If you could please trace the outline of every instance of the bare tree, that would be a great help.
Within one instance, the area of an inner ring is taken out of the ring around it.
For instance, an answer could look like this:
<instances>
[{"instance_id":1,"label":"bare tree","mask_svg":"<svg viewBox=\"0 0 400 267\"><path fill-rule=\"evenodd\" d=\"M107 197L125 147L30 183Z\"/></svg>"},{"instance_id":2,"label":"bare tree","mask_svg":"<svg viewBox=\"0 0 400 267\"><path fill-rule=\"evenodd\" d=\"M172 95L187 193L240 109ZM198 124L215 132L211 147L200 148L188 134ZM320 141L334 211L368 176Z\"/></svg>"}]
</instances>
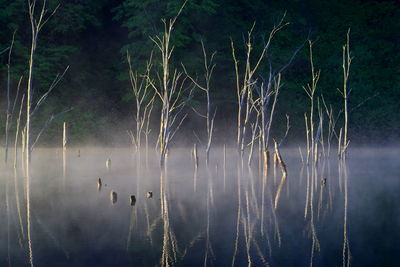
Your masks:
<instances>
[{"instance_id":1,"label":"bare tree","mask_svg":"<svg viewBox=\"0 0 400 267\"><path fill-rule=\"evenodd\" d=\"M321 98L324 106L325 112L328 118L328 131L326 139L327 139L327 157L331 156L330 155L331 147L332 140L335 135L336 137L337 138L338 138L337 134L335 130L336 129L336 125L337 119L335 119L332 106L330 104L328 109L328 107L325 100L323 96Z\"/></svg>"},{"instance_id":2,"label":"bare tree","mask_svg":"<svg viewBox=\"0 0 400 267\"><path fill-rule=\"evenodd\" d=\"M25 140L26 154L26 164L29 164L33 147L31 143L31 118L39 109L46 100L51 92L58 84L62 79L69 67L67 67L61 75L57 74L55 78L51 84L48 89L37 101L34 106L32 106L33 102L32 95L33 97L33 87L34 65L34 60L36 52L37 47L37 43L39 34L43 27L54 14L55 14L59 7L59 5L50 13L48 12L46 4L46 0L44 0L42 6L38 15L36 14L37 0L28 0L30 24L31 24L31 48L30 53L28 73L27 92L27 100L25 134L26 142ZM50 119L46 122L44 128L41 130L36 138L37 141L38 139L45 128L47 128L49 124L57 115L52 115ZM61 112L65 113L66 111Z\"/></svg>"},{"instance_id":3,"label":"bare tree","mask_svg":"<svg viewBox=\"0 0 400 267\"><path fill-rule=\"evenodd\" d=\"M146 70L144 75L140 75L136 72L133 71L131 60L131 57L127 49L127 59L129 67L129 75L131 87L135 102L135 110L136 108L135 116L136 128L134 134L132 131L128 131L129 136L131 137L132 143L135 147L136 151L140 151L141 147L141 140L142 134L146 134L146 145L147 143L147 135L149 123L150 115L153 107L154 101L156 95L150 91L151 86L148 78L152 67L152 53L146 65Z\"/></svg>"},{"instance_id":4,"label":"bare tree","mask_svg":"<svg viewBox=\"0 0 400 267\"><path fill-rule=\"evenodd\" d=\"M350 54L350 47L349 43L350 35L350 28L347 33L346 43L343 47L342 57L343 79L343 87L342 92L338 89L342 96L344 100L344 111L343 140L342 147L340 152L341 154L341 158L345 159L347 147L348 147L350 141L348 139L348 99L349 95L351 92L351 90L348 90L348 82L352 58Z\"/></svg>"},{"instance_id":5,"label":"bare tree","mask_svg":"<svg viewBox=\"0 0 400 267\"><path fill-rule=\"evenodd\" d=\"M303 45L300 45L293 53L291 57L286 64L275 71L272 69L272 65L269 53L271 43L275 35L289 23L284 23L285 13L279 22L272 28L260 54L256 58L255 62L252 66L251 53L253 49L252 41L252 33L254 26L249 31L246 42L246 47L245 68L242 80L240 78L238 60L235 53L233 42L231 42L233 59L234 59L236 78L236 82L238 102L238 130L237 137L238 149L241 155L244 153L247 127L251 124L252 138L250 145L254 143L254 137L260 138L260 142L264 158L268 157L269 138L275 110L281 84L281 74L288 68ZM262 76L256 78L256 72L264 59L267 59L269 63L269 72L266 78ZM259 130L258 135L254 135L255 128ZM256 103L259 107L255 109L251 107ZM252 111L257 113L252 115ZM249 162L251 161L251 157L249 157ZM268 162L265 158L264 162ZM253 122L251 121L253 116Z\"/></svg>"},{"instance_id":6,"label":"bare tree","mask_svg":"<svg viewBox=\"0 0 400 267\"><path fill-rule=\"evenodd\" d=\"M11 70L10 72L11 64L11 58L15 37L15 31L13 34L11 43L9 48L8 51L7 76L7 102L6 117L5 138L5 161L7 164L8 158L9 134L11 129L13 118L14 111L15 109L19 94L22 77L19 80L17 87L16 92L12 106L11 105L11 97L10 93L11 87Z\"/></svg>"},{"instance_id":7,"label":"bare tree","mask_svg":"<svg viewBox=\"0 0 400 267\"><path fill-rule=\"evenodd\" d=\"M285 15L284 15L277 25L273 27L269 35L269 37L260 54L257 56L254 64L251 63L251 53L253 49L252 38L252 34L255 24L253 26L248 33L246 43L246 55L243 79L240 78L239 67L239 62L236 55L233 41L231 41L232 53L235 69L238 104L237 125L238 123L237 140L238 150L241 156L243 156L245 145L246 130L249 123L250 117L251 102L254 86L257 80L254 76L266 54L270 46L272 40L276 33L289 24L283 22Z\"/></svg>"},{"instance_id":8,"label":"bare tree","mask_svg":"<svg viewBox=\"0 0 400 267\"><path fill-rule=\"evenodd\" d=\"M18 168L17 167L17 152L18 140L20 125L21 118L24 102L25 98L25 94L23 94L21 100L19 112L17 121L15 137L14 144L14 169Z\"/></svg>"},{"instance_id":9,"label":"bare tree","mask_svg":"<svg viewBox=\"0 0 400 267\"><path fill-rule=\"evenodd\" d=\"M187 115L180 117L181 112L187 101L184 101L183 97L186 78L182 77L183 72L178 72L178 70L171 71L171 63L170 61L174 48L171 44L171 35L176 21L187 2L186 0L175 17L167 21L163 19L164 30L163 34L151 38L161 53L162 61L162 68L161 75L158 76L159 83L157 85L149 75L149 82L159 97L162 103L159 134L158 139L158 143L160 151L160 165L163 166L168 152L170 141L180 127Z\"/></svg>"},{"instance_id":10,"label":"bare tree","mask_svg":"<svg viewBox=\"0 0 400 267\"><path fill-rule=\"evenodd\" d=\"M38 37L43 27L55 13L59 7L58 5L52 12L48 12L46 0L43 1L41 8L37 9L38 1L34 0L28 0L28 10L31 28L31 45L29 61L28 76L26 98L27 96L26 107L26 123L24 131L25 162L26 188L26 195L27 203L26 207L27 211L27 231L30 263L33 267L33 258L31 237L30 208L30 165L31 153L35 145L43 132L56 117L70 110L70 109L64 111L56 115L52 115L39 132L33 144L31 144L31 117L36 113L52 91L62 79L68 69L68 66L60 76L58 73L46 92L39 98L34 107L32 106L33 102L33 92L34 62L37 47Z\"/></svg>"},{"instance_id":11,"label":"bare tree","mask_svg":"<svg viewBox=\"0 0 400 267\"><path fill-rule=\"evenodd\" d=\"M255 142L260 138L260 131L259 120L261 112L260 113L259 107L259 103L258 105L259 99L255 100L252 100L252 105L250 111L251 112L255 112L256 114L256 119L252 122L250 124L251 128L251 132L250 149L248 159L248 166L250 166L252 161L253 156L254 146Z\"/></svg>"},{"instance_id":12,"label":"bare tree","mask_svg":"<svg viewBox=\"0 0 400 267\"><path fill-rule=\"evenodd\" d=\"M214 55L215 57L216 52L213 52L209 58L208 58L203 41L201 41L202 48L204 60L204 84L202 85L196 81L193 77L189 75L184 65L182 65L185 73L194 84L200 89L205 92L207 101L207 106L206 115L201 115L198 111L194 110L197 114L206 119L207 125L207 133L206 156L206 164L208 164L211 145L214 128L214 121L217 109L215 107L213 112L211 111L210 86L211 78L216 64L213 63Z\"/></svg>"},{"instance_id":13,"label":"bare tree","mask_svg":"<svg viewBox=\"0 0 400 267\"><path fill-rule=\"evenodd\" d=\"M315 93L317 89L317 85L320 77L320 70L316 71L314 66L313 55L313 42L309 40L309 46L310 60L311 72L312 78L311 83L307 84L307 86L303 88L310 100L310 110L309 115L305 114L306 130L307 140L307 164L311 155L315 161L315 156L314 154L316 149L315 148L316 145L314 133L314 107Z\"/></svg>"}]
</instances>

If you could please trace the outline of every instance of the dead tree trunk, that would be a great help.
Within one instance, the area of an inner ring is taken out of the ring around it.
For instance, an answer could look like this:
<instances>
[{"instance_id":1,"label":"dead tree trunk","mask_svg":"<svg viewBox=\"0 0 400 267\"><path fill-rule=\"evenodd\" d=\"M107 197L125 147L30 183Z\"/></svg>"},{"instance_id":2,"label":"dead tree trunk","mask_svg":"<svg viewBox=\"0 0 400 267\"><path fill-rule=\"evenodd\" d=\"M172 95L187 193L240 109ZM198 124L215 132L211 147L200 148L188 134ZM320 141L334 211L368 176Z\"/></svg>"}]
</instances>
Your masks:
<instances>
[{"instance_id":1,"label":"dead tree trunk","mask_svg":"<svg viewBox=\"0 0 400 267\"><path fill-rule=\"evenodd\" d=\"M348 82L350 70L350 67L352 59L350 55L349 41L350 29L349 29L347 33L346 43L343 47L343 66L342 64L343 72L343 90L341 93L343 97L344 101L344 121L343 130L343 147L341 151L341 159L345 159L346 155L346 151L349 144L349 141L347 136L348 134L348 97L350 93L350 90L348 90Z\"/></svg>"},{"instance_id":2,"label":"dead tree trunk","mask_svg":"<svg viewBox=\"0 0 400 267\"><path fill-rule=\"evenodd\" d=\"M216 64L213 63L214 55L215 57L216 52L211 54L210 58L208 58L207 53L205 49L203 41L201 41L203 53L204 61L204 85L200 85L196 80L189 75L184 66L183 65L184 71L188 78L200 89L205 92L207 102L206 115L201 114L195 110L197 114L206 119L207 136L206 151L206 164L208 165L209 161L210 151L212 140L213 133L214 129L214 121L217 109L215 108L213 112L211 111L210 86L211 78Z\"/></svg>"},{"instance_id":3,"label":"dead tree trunk","mask_svg":"<svg viewBox=\"0 0 400 267\"><path fill-rule=\"evenodd\" d=\"M164 166L168 151L170 141L183 122L187 115L184 115L180 120L178 117L186 103L182 98L184 92L183 88L185 83L185 79L182 79L182 73L175 70L172 74L170 60L172 55L173 49L170 43L171 36L175 22L181 13L188 0L186 0L176 16L167 22L165 19L162 20L164 25L164 33L151 39L155 44L161 53L162 61L162 65L161 80L159 85L156 85L149 75L148 77L150 85L154 88L156 93L160 98L162 104L160 120L160 127L158 139L158 143L160 152L160 165Z\"/></svg>"}]
</instances>

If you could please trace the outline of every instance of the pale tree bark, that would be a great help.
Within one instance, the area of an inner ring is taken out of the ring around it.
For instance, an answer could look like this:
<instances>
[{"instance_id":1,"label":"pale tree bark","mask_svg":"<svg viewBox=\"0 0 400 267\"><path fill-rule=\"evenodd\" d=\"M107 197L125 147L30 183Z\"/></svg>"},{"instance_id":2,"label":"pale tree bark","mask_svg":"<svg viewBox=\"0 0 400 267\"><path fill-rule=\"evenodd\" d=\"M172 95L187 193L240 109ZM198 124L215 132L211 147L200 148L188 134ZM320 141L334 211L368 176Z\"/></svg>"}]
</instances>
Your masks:
<instances>
[{"instance_id":1,"label":"pale tree bark","mask_svg":"<svg viewBox=\"0 0 400 267\"><path fill-rule=\"evenodd\" d=\"M39 14L36 14L37 2L36 0L28 0L28 8L31 27L31 47L30 52L28 73L27 90L26 94L27 98L26 107L25 145L25 156L26 194L27 203L26 207L27 213L27 230L29 254L30 265L33 266L33 255L31 237L31 226L30 191L30 162L32 149L31 144L31 116L40 106L47 97L47 96L58 82L57 78L50 87L50 90L41 97L32 112L32 96L33 86L34 64L34 60L36 52L39 33L48 20L52 17L57 10L58 6L49 14L46 5L46 0L44 0L39 12Z\"/></svg>"},{"instance_id":2,"label":"pale tree bark","mask_svg":"<svg viewBox=\"0 0 400 267\"><path fill-rule=\"evenodd\" d=\"M344 110L343 141L341 151L341 158L345 159L346 155L346 151L350 141L348 139L348 98L351 91L352 90L348 90L348 83L350 70L350 66L352 61L352 57L350 55L349 38L350 40L350 28L347 33L346 43L343 47L342 65L343 71L343 89L341 93L344 100Z\"/></svg>"},{"instance_id":3,"label":"pale tree bark","mask_svg":"<svg viewBox=\"0 0 400 267\"><path fill-rule=\"evenodd\" d=\"M127 49L127 60L129 68L129 75L131 86L132 92L134 97L135 105L135 133L128 131L128 133L135 148L138 153L141 148L141 138L144 133L146 136L146 145L147 143L147 135L149 123L150 115L153 108L155 98L156 94L150 92L151 85L148 78L150 74L152 67L152 52L146 66L146 70L144 75L140 75L136 72L133 71L131 60L131 57Z\"/></svg>"},{"instance_id":4,"label":"pale tree bark","mask_svg":"<svg viewBox=\"0 0 400 267\"><path fill-rule=\"evenodd\" d=\"M203 41L201 41L202 48L204 61L204 83L202 85L198 82L193 77L189 75L186 69L183 64L184 71L187 76L195 85L197 87L205 93L207 102L206 115L201 114L195 110L197 114L206 119L207 136L206 151L206 164L208 165L209 161L210 151L214 129L214 122L217 109L216 107L212 113L211 109L211 105L212 105L210 96L210 92L211 86L210 87L211 79L212 75L216 65L212 62L216 53L217 52L213 52L209 58L208 56Z\"/></svg>"},{"instance_id":5,"label":"pale tree bark","mask_svg":"<svg viewBox=\"0 0 400 267\"><path fill-rule=\"evenodd\" d=\"M160 126L158 140L157 142L159 146L160 154L160 165L163 166L167 156L170 142L176 132L180 127L187 115L179 116L187 101L183 100L184 89L186 78L182 78L182 72L178 72L177 70L171 71L171 65L170 61L174 48L171 44L171 37L177 18L178 18L187 2L186 0L175 17L167 21L164 18L162 21L164 25L164 33L151 39L161 53L162 61L162 70L159 76L159 82L157 86L153 79L149 76L148 77L150 85L154 88L162 103L160 118ZM191 89L188 99L190 98L192 91Z\"/></svg>"},{"instance_id":6,"label":"pale tree bark","mask_svg":"<svg viewBox=\"0 0 400 267\"><path fill-rule=\"evenodd\" d=\"M22 78L22 76L20 77L16 90L12 106L11 105L11 92L10 94L11 88L11 58L14 42L15 33L14 31L11 44L8 50L9 51L8 55L7 72L7 104L6 117L5 138L5 162L6 164L8 160L9 140L10 132L13 120L14 112L18 99L21 86Z\"/></svg>"},{"instance_id":7,"label":"pale tree bark","mask_svg":"<svg viewBox=\"0 0 400 267\"><path fill-rule=\"evenodd\" d=\"M252 62L252 52L253 48L252 39L252 34L255 24L248 33L246 43L246 57L243 76L239 74L239 62L237 58L233 41L231 41L232 54L234 62L236 81L237 96L238 102L237 125L237 141L238 151L242 158L245 148L246 131L251 117L250 110L252 105L253 89L258 80L254 76L260 65L264 59L272 41L277 32L278 32L289 23L283 23L285 16L285 14L277 25L273 27L269 35L268 39L263 48L261 53L256 57L254 65Z\"/></svg>"},{"instance_id":8,"label":"pale tree bark","mask_svg":"<svg viewBox=\"0 0 400 267\"><path fill-rule=\"evenodd\" d=\"M309 50L310 58L311 74L312 78L311 83L307 84L307 86L303 88L310 100L310 107L309 116L305 112L305 117L306 123L309 122L306 126L307 131L306 131L308 143L307 148L307 164L311 155L314 164L316 157L314 154L316 150L316 145L314 131L314 107L315 93L317 89L317 85L319 80L321 71L320 70L316 71L314 66L313 55L313 42L309 40Z\"/></svg>"}]
</instances>

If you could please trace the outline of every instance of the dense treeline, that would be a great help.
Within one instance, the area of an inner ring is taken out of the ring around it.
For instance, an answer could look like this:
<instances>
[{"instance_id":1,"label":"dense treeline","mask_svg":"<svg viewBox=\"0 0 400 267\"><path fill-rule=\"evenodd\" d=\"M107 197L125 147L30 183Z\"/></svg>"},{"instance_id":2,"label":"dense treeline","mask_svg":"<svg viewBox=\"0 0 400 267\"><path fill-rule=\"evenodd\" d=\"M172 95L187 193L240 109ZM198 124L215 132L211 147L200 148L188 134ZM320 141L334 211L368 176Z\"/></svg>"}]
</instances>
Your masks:
<instances>
[{"instance_id":1,"label":"dense treeline","mask_svg":"<svg viewBox=\"0 0 400 267\"><path fill-rule=\"evenodd\" d=\"M344 1L292 1L190 0L177 21L171 41L175 48L172 60L175 67L180 68L182 63L193 76L203 77L201 39L209 52L216 51L216 67L211 86L212 104L218 106L216 121L216 137L226 136L224 129L233 128L235 120L236 96L231 40L235 43L239 61L244 59L244 40L249 29L254 25L253 37L254 51L261 50L270 30L286 11L285 21L290 22L276 37L273 41L269 57L273 68L278 69L289 60L294 50L304 45L283 76L283 84L277 109L277 121L273 131L284 132L286 127L285 114L291 115L291 139L303 138L304 128L303 114L308 106L306 94L302 88L311 78L308 49L304 44L307 39L314 40L314 57L316 69L322 69L317 91L338 113L342 107L341 95L336 90L342 86L342 49L348 28L351 28L351 48L354 59L352 64L349 85L352 90L349 101L350 111L350 136L356 137L351 141L386 140L390 137L397 137L400 129L400 115L397 110L400 97L399 52L400 4L396 1ZM175 16L182 4L182 0L159 1L155 0L132 1L100 0L74 0L68 1L48 0L49 10L61 3L59 9L40 35L37 53L34 86L34 97L39 97L48 87L56 75L69 65L69 70L61 83L54 91L35 119L39 122L67 107L74 107L72 111L65 114L48 129L47 137L60 136L62 120L69 121L71 138L75 143L90 140L109 142L113 134L122 134L134 125L133 118L134 105L128 78L128 68L125 56L128 49L132 57L133 67L139 71L143 70L145 63L155 46L148 37L158 35L163 29L161 19ZM11 60L11 86L13 95L20 76L24 74L22 90L25 85L30 43L30 29L26 0L0 0L0 52L9 47L14 31L15 37ZM0 76L1 110L5 110L8 52L3 52L1 56ZM184 128L203 131L205 122L190 112ZM197 92L189 104L199 110L204 109L204 95ZM3 136L5 124L5 111L0 114L0 131ZM268 70L268 62L264 62L257 75L264 76ZM155 67L158 62L155 54Z\"/></svg>"}]
</instances>

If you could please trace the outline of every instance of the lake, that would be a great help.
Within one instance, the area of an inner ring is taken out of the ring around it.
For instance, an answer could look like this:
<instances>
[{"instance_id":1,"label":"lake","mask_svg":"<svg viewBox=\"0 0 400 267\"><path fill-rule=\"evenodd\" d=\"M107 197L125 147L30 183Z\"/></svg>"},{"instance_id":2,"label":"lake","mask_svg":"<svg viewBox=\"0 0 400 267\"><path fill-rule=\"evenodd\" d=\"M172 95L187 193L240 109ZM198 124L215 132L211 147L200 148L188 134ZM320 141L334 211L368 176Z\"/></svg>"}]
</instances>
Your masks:
<instances>
[{"instance_id":1,"label":"lake","mask_svg":"<svg viewBox=\"0 0 400 267\"><path fill-rule=\"evenodd\" d=\"M29 217L27 213L26 181L23 168L14 169L11 161L7 167L1 162L0 187L0 266L258 266L400 266L400 149L351 148L346 162L339 161L334 154L328 159L321 156L317 166L303 164L298 148L282 149L281 153L287 167L287 177L283 176L278 165L274 171L272 158L268 171L264 172L259 168L257 154L249 168L246 158L240 162L235 149L227 149L225 161L222 147L212 149L208 168L204 161L204 151L199 152L199 167L195 167L191 154L191 148L171 148L165 170L159 167L159 158L152 149L146 158L146 152L136 153L130 149L108 148L71 148L66 152L65 168L62 149L37 149L33 152L30 172ZM107 169L106 160L111 160Z\"/></svg>"}]
</instances>

